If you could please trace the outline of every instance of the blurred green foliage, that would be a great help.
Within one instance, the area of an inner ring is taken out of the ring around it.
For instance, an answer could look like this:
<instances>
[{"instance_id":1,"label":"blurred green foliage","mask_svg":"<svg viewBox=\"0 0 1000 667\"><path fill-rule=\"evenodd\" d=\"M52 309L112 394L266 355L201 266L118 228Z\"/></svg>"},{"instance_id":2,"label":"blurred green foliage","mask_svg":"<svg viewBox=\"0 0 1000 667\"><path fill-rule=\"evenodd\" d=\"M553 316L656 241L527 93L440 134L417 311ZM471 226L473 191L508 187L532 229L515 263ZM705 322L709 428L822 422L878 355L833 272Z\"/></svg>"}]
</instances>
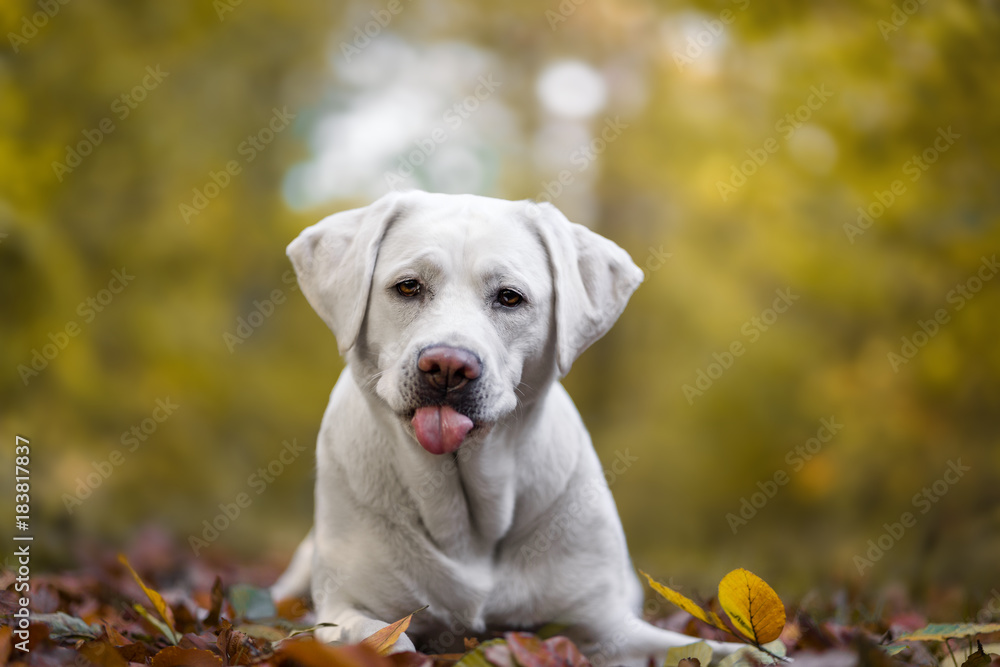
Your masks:
<instances>
[{"instance_id":1,"label":"blurred green foliage","mask_svg":"<svg viewBox=\"0 0 1000 667\"><path fill-rule=\"evenodd\" d=\"M122 542L145 521L163 522L185 539L244 491L253 501L207 549L287 555L310 524L314 440L329 391L341 367L333 338L291 282L283 247L304 227L331 212L367 202L386 188L385 179L446 117L443 111L474 92L476 77L494 75L502 84L442 146L471 162L472 182L417 167L407 184L514 198L550 195L557 206L627 248L648 277L615 329L581 358L566 381L606 463L637 566L705 590L729 569L746 566L787 594L827 585L903 579L916 588L956 582L984 592L997 583L1000 548L1000 348L997 344L1000 280L975 281L980 267L1000 249L1000 39L996 2L673 2L590 0L558 3L94 2L5 2L0 12L6 42L0 56L0 281L3 321L0 432L32 438L33 522L51 563L70 558L75 539ZM542 71L563 60L581 61L600 76L600 111L563 119L543 105ZM854 560L909 510L917 522L861 575ZM350 124L330 121L351 112L374 125L374 136L408 134L375 160ZM372 98L404 78L422 95L375 108ZM300 197L308 164L335 196ZM308 447L274 475L284 440ZM954 484L932 487L959 458L970 469ZM827 419L843 425L827 442L809 442ZM744 525L729 519L764 496L773 494ZM66 503L88 478L99 481L81 503ZM351 140L369 162L343 166ZM591 147L576 163L562 147ZM615 118L621 130L591 144ZM134 276L122 290L113 271ZM914 498L928 486L935 502Z\"/></svg>"}]
</instances>

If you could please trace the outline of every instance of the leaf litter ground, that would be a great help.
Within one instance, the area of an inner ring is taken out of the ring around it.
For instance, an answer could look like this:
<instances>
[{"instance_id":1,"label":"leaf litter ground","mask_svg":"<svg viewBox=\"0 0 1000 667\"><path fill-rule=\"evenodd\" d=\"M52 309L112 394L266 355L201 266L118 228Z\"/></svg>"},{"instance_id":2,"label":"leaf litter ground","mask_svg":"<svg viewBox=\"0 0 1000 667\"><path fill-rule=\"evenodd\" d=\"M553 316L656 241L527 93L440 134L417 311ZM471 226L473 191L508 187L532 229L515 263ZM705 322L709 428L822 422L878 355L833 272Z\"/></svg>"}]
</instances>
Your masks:
<instances>
[{"instance_id":1,"label":"leaf litter ground","mask_svg":"<svg viewBox=\"0 0 1000 667\"><path fill-rule=\"evenodd\" d=\"M180 666L255 665L281 667L331 665L349 667L588 667L589 661L564 637L510 632L465 640L466 654L385 653L409 622L404 618L359 645L330 646L312 639L316 621L306 600L282 601L275 607L265 589L279 573L280 563L243 565L220 558L196 558L156 528L144 528L124 555L100 551L80 559L86 564L66 572L31 575L31 619L27 653L18 649L16 609L22 593L14 592L15 572L0 569L0 665L91 665L125 667L129 665ZM785 600L786 620L775 645L799 667L899 666L1000 667L1000 625L985 623L928 624L926 613L913 608L898 589L888 589L868 596L843 590L831 596L810 595L795 603ZM715 607L732 616L732 603L722 606L712 599L707 612L678 610L667 618L651 619L656 625L690 634L694 645L702 639L733 640L724 630L697 620L690 614L716 621ZM698 667L712 660L705 644L671 651L666 666ZM941 594L939 608L931 617L969 618L952 590ZM724 666L774 662L771 656L749 651L720 662ZM723 581L723 601L731 594L729 574Z\"/></svg>"}]
</instances>

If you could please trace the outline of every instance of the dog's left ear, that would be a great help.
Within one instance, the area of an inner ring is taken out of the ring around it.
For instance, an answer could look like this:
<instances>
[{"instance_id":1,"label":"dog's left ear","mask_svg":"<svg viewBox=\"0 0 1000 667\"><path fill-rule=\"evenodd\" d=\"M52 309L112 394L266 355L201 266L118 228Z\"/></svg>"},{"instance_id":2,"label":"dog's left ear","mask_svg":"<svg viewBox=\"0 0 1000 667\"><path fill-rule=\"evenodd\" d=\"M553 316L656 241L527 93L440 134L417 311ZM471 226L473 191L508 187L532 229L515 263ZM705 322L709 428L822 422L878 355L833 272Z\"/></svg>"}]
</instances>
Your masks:
<instances>
[{"instance_id":1,"label":"dog's left ear","mask_svg":"<svg viewBox=\"0 0 1000 667\"><path fill-rule=\"evenodd\" d=\"M557 369L560 376L565 376L578 356L608 331L623 311L629 299L643 279L643 272L631 259L627 252L610 240L593 232L581 225L571 222L551 204L528 202L528 218L533 220L547 250L553 276L554 307L555 311Z\"/></svg>"},{"instance_id":2,"label":"dog's left ear","mask_svg":"<svg viewBox=\"0 0 1000 667\"><path fill-rule=\"evenodd\" d=\"M337 213L304 230L289 245L286 252L294 267L300 287L310 304L334 333L341 356L346 355L356 342L365 314L379 247L390 223L402 210L401 195L393 191L365 207Z\"/></svg>"}]
</instances>

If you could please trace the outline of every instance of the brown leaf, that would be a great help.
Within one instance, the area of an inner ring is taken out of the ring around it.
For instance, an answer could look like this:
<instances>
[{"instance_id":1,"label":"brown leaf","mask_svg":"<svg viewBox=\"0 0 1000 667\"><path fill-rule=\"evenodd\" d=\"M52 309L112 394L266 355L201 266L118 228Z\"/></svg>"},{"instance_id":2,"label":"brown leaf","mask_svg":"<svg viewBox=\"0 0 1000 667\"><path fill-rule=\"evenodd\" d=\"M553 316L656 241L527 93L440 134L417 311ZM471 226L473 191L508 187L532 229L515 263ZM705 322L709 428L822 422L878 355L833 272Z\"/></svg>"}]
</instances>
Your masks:
<instances>
[{"instance_id":1,"label":"brown leaf","mask_svg":"<svg viewBox=\"0 0 1000 667\"><path fill-rule=\"evenodd\" d=\"M210 651L202 649L182 648L175 646L171 646L160 651L154 656L151 662L151 667L221 667L223 663L219 656Z\"/></svg>"},{"instance_id":2,"label":"brown leaf","mask_svg":"<svg viewBox=\"0 0 1000 667\"><path fill-rule=\"evenodd\" d=\"M276 609L276 613L279 618L296 621L302 618L308 613L309 609L307 602L304 598L292 597L276 601L275 605Z\"/></svg>"},{"instance_id":3,"label":"brown leaf","mask_svg":"<svg viewBox=\"0 0 1000 667\"><path fill-rule=\"evenodd\" d=\"M556 656L544 647L542 641L537 637L529 633L509 632L504 635L514 659L522 667L559 667L561 663Z\"/></svg>"},{"instance_id":4,"label":"brown leaf","mask_svg":"<svg viewBox=\"0 0 1000 667\"><path fill-rule=\"evenodd\" d=\"M391 651L392 647L409 626L415 611L405 617L377 631L362 641L363 644L372 648L380 655L386 655Z\"/></svg>"},{"instance_id":5,"label":"brown leaf","mask_svg":"<svg viewBox=\"0 0 1000 667\"><path fill-rule=\"evenodd\" d=\"M213 584L211 595L211 605L209 613L204 622L206 626L213 628L219 625L220 617L223 603L225 599L225 592L222 583L221 577L217 575Z\"/></svg>"},{"instance_id":6,"label":"brown leaf","mask_svg":"<svg viewBox=\"0 0 1000 667\"><path fill-rule=\"evenodd\" d=\"M105 641L98 640L87 642L78 649L80 654L96 667L127 667L127 662L111 644Z\"/></svg>"},{"instance_id":7,"label":"brown leaf","mask_svg":"<svg viewBox=\"0 0 1000 667\"><path fill-rule=\"evenodd\" d=\"M130 644L116 648L119 654L129 663L135 663L146 664L154 653L154 650L148 648L144 643L139 642L135 642Z\"/></svg>"},{"instance_id":8,"label":"brown leaf","mask_svg":"<svg viewBox=\"0 0 1000 667\"><path fill-rule=\"evenodd\" d=\"M220 651L228 660L230 665L246 665L251 664L259 658L271 654L270 642L253 638L231 627L227 627L219 632L216 644Z\"/></svg>"},{"instance_id":9,"label":"brown leaf","mask_svg":"<svg viewBox=\"0 0 1000 667\"><path fill-rule=\"evenodd\" d=\"M992 661L990 656L986 654L981 643L977 639L977 644L978 650L970 655L967 660L963 663L962 667L987 667Z\"/></svg>"},{"instance_id":10,"label":"brown leaf","mask_svg":"<svg viewBox=\"0 0 1000 667\"><path fill-rule=\"evenodd\" d=\"M393 663L380 655L372 648L363 644L334 647L310 638L287 640L275 651L274 662L278 665L294 664L298 667L392 667Z\"/></svg>"},{"instance_id":11,"label":"brown leaf","mask_svg":"<svg viewBox=\"0 0 1000 667\"><path fill-rule=\"evenodd\" d=\"M101 624L103 625L110 644L116 647L121 647L133 643L127 639L113 626L109 622L105 621Z\"/></svg>"},{"instance_id":12,"label":"brown leaf","mask_svg":"<svg viewBox=\"0 0 1000 667\"><path fill-rule=\"evenodd\" d=\"M391 662L394 667L431 667L434 661L428 656L421 653L410 651L400 652L389 654L386 658Z\"/></svg>"}]
</instances>

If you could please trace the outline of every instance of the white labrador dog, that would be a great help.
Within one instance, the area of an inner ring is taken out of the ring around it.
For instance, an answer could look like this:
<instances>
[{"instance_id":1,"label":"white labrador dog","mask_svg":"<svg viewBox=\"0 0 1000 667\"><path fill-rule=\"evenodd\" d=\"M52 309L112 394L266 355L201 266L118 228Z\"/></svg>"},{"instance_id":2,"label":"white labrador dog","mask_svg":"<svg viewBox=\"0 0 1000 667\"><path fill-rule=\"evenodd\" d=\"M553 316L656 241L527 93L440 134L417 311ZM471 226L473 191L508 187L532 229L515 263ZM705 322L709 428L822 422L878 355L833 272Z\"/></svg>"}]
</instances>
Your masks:
<instances>
[{"instance_id":1,"label":"white labrador dog","mask_svg":"<svg viewBox=\"0 0 1000 667\"><path fill-rule=\"evenodd\" d=\"M413 650L414 642L432 652L462 651L462 637L490 629L531 628L556 623L596 662L645 664L646 658L698 639L654 627L639 619L643 591L632 568L616 507L587 432L571 399L558 382L580 353L609 330L642 280L642 272L618 245L568 220L552 206L472 196L409 192L389 194L367 207L335 214L302 232L287 248L304 295L334 333L347 366L335 386L318 435L315 524L271 593L278 599L311 591L319 621L338 624L323 631L322 639L355 642L425 605L394 649ZM712 647L724 654L741 645L715 643Z\"/></svg>"}]
</instances>

